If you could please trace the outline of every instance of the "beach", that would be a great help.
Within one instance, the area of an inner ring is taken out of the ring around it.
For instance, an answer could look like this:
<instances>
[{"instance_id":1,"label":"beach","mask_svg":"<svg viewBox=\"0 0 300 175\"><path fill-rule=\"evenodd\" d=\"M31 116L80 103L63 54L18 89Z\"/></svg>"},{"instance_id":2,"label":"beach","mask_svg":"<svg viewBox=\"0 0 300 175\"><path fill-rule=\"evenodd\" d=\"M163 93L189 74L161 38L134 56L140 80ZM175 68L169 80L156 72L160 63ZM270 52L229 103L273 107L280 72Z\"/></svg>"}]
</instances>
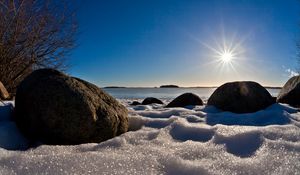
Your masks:
<instances>
[{"instance_id":1,"label":"beach","mask_svg":"<svg viewBox=\"0 0 300 175\"><path fill-rule=\"evenodd\" d=\"M130 106L131 101L139 98L119 98L118 100L129 110L129 131L119 136L100 143L92 143L68 146L55 145L55 146L41 144L34 148L24 149L28 143L21 135L9 117L10 113L5 106L13 102L8 102L0 108L2 114L0 125L1 140L0 145L0 174L296 174L300 173L299 159L300 155L300 113L297 109L284 104L274 104L266 109L254 113L236 114L229 112L223 112L212 106L188 106L184 108L164 108L164 105L157 104ZM162 101L167 104L172 98L167 98ZM18 147L25 150L7 150Z\"/></svg>"}]
</instances>

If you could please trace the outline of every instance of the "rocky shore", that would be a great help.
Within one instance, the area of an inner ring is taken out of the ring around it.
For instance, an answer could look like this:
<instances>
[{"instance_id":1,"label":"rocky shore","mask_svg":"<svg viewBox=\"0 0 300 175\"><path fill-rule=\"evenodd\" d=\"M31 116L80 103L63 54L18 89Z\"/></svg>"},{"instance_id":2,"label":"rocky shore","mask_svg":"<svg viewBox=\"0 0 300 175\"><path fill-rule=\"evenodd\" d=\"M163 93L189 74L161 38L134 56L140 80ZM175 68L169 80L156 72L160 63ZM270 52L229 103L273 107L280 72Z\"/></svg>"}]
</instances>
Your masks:
<instances>
[{"instance_id":1,"label":"rocky shore","mask_svg":"<svg viewBox=\"0 0 300 175\"><path fill-rule=\"evenodd\" d=\"M16 95L13 119L24 136L32 142L38 141L48 144L68 144L66 145L74 144L89 143L93 142L98 143L107 140L124 133L128 131L128 113L126 108L115 99L96 86L83 80L69 76L53 69L41 69L35 71L30 75L18 86ZM233 82L227 83L217 88L208 100L207 105L213 106L222 111L228 111L234 113L253 113L267 108L277 102L286 103L297 108L300 103L300 80L299 76L290 79L282 89L277 98L272 97L268 91L258 83L249 81ZM191 108L191 106L200 106L204 105L202 99L195 94L187 92L179 96L169 103L165 104L159 99L151 97L146 98L142 102L134 101L130 104L133 106L139 106L155 104L159 104L166 108L172 108L176 107ZM4 86L0 83L0 96L4 100L10 97Z\"/></svg>"}]
</instances>

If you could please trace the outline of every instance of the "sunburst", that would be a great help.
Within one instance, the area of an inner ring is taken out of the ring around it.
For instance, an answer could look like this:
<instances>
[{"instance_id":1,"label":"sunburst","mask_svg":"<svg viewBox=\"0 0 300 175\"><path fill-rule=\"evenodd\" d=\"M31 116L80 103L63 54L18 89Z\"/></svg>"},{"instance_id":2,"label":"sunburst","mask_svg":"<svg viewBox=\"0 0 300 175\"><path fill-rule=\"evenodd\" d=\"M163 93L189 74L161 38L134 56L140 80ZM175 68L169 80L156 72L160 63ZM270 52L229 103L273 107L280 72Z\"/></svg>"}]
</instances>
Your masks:
<instances>
[{"instance_id":1,"label":"sunburst","mask_svg":"<svg viewBox=\"0 0 300 175\"><path fill-rule=\"evenodd\" d=\"M242 44L243 43L245 39L237 40L235 40L235 37L230 38L232 39L227 40L224 34L224 32L220 39L213 38L215 42L213 46L203 42L199 42L211 51L208 57L211 57L211 59L208 63L208 64L212 64L216 66L220 73L226 70L226 71L230 71L231 70L238 74L236 67L239 66L239 62L243 60L244 58L244 54L245 50L243 49Z\"/></svg>"}]
</instances>

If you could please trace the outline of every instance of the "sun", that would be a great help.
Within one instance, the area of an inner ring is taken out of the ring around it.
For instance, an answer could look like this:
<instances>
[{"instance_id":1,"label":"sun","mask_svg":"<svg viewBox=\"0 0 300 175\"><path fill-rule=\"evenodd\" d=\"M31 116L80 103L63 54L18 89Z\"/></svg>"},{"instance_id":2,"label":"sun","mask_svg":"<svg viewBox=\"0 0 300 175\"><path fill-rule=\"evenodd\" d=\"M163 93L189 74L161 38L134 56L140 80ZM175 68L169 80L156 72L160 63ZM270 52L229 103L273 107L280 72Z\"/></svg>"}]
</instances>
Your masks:
<instances>
[{"instance_id":1,"label":"sun","mask_svg":"<svg viewBox=\"0 0 300 175\"><path fill-rule=\"evenodd\" d=\"M221 61L225 63L231 62L233 58L233 54L230 52L225 52L221 54L220 57Z\"/></svg>"},{"instance_id":2,"label":"sun","mask_svg":"<svg viewBox=\"0 0 300 175\"><path fill-rule=\"evenodd\" d=\"M199 43L202 45L201 49L203 48L207 49L206 53L202 54L206 56L207 62L205 64L209 65L216 69L219 72L226 72L224 71L231 73L233 72L239 75L238 70L239 72L244 65L246 60L247 60L247 56L246 54L247 50L244 46L245 41L247 40L250 35L248 35L248 34L244 36L239 34L235 32L231 33L225 32L223 27L222 27L220 32L218 33L222 34L218 37L214 36L210 37L212 38L206 42L192 36L192 39L194 39Z\"/></svg>"}]
</instances>

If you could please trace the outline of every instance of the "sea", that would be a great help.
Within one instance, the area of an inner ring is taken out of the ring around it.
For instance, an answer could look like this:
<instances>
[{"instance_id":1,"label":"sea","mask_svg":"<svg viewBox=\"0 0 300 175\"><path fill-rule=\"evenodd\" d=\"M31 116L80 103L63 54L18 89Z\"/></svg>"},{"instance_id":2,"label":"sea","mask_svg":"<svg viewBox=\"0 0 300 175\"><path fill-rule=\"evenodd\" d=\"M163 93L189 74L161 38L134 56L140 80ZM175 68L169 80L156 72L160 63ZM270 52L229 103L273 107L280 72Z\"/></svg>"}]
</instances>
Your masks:
<instances>
[{"instance_id":1,"label":"sea","mask_svg":"<svg viewBox=\"0 0 300 175\"><path fill-rule=\"evenodd\" d=\"M118 99L143 99L149 97L153 97L161 99L170 100L175 98L180 95L184 93L193 93L199 96L202 100L206 101L210 96L216 89L217 88L104 88L104 92L105 91L114 97ZM267 88L267 89L272 96L276 97L280 91L280 89L272 88Z\"/></svg>"}]
</instances>

